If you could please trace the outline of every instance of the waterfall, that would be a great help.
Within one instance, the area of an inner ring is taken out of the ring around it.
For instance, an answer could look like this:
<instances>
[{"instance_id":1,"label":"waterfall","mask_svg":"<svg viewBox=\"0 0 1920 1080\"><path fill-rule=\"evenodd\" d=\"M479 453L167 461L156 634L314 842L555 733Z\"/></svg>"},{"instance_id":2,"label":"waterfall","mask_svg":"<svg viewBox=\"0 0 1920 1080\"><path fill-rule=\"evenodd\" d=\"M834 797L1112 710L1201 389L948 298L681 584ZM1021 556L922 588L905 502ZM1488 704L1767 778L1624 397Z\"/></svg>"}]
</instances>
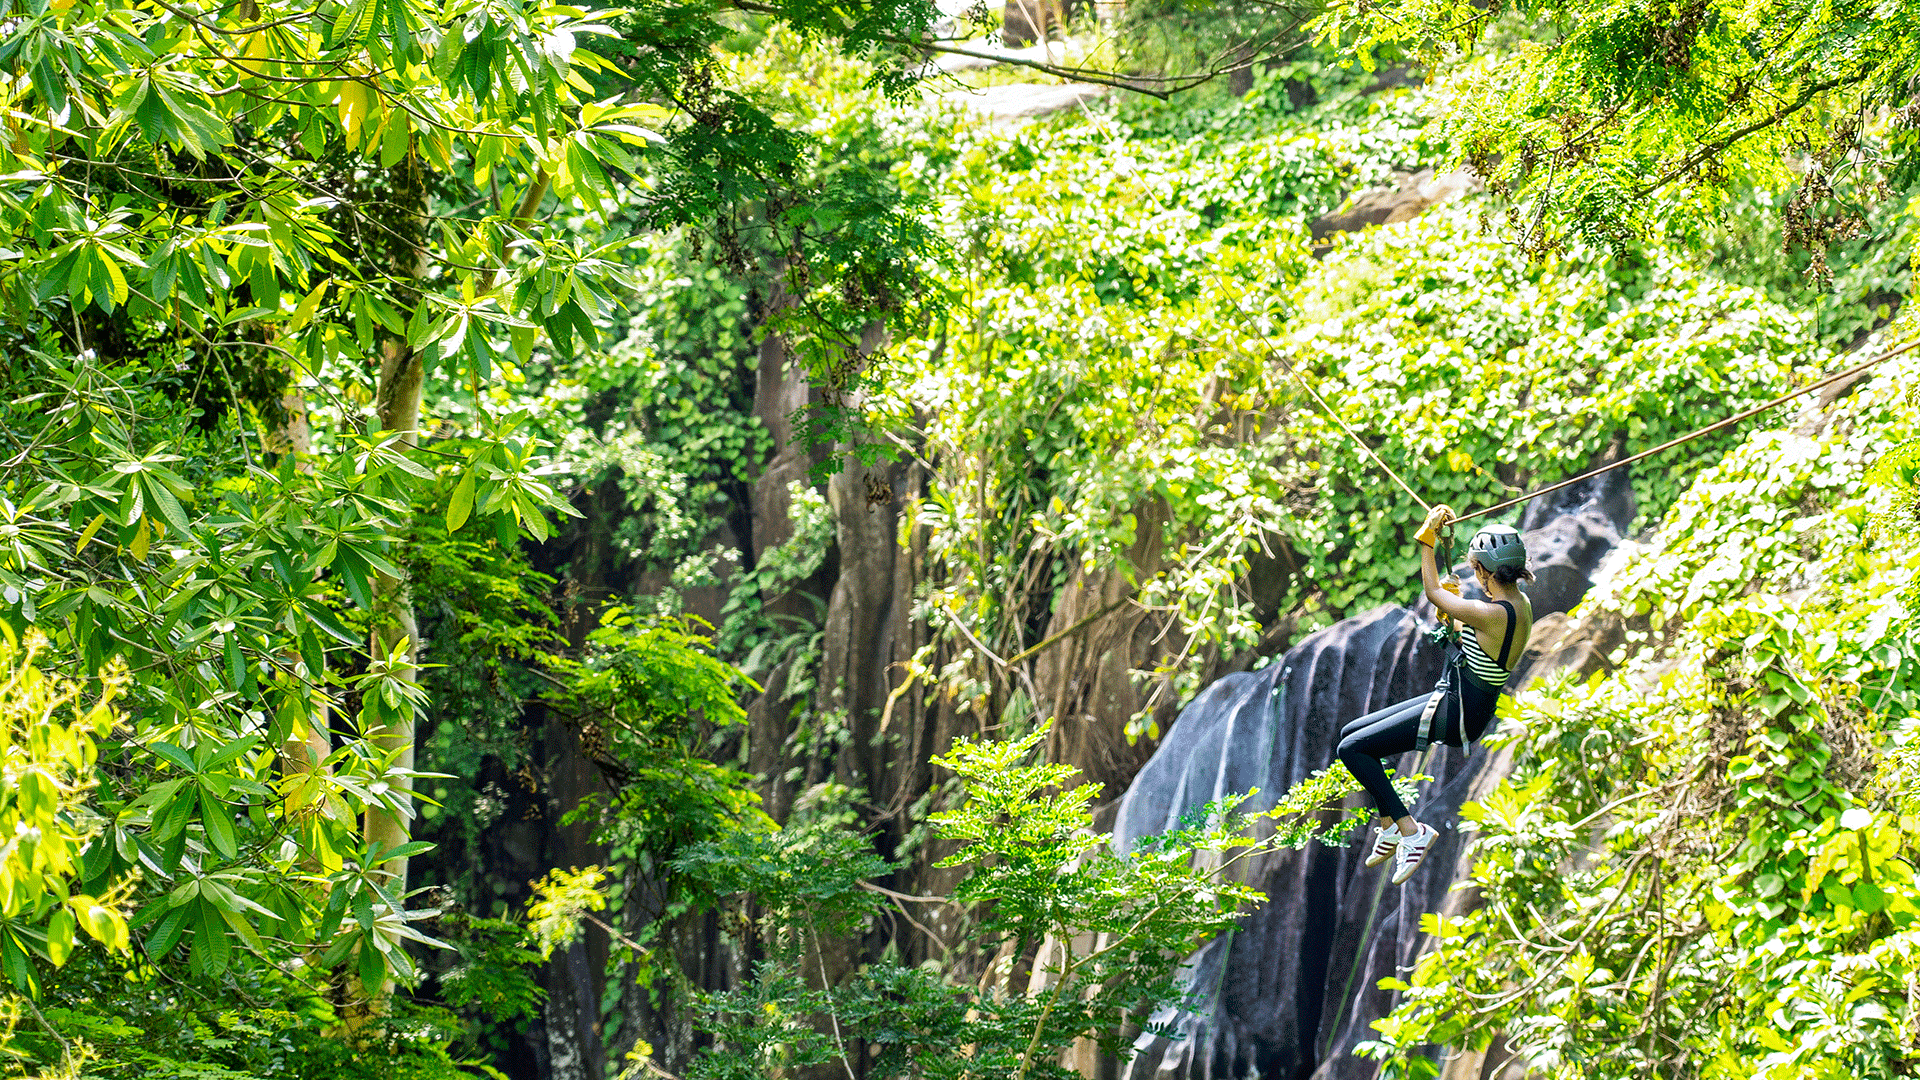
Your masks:
<instances>
[{"instance_id":1,"label":"waterfall","mask_svg":"<svg viewBox=\"0 0 1920 1080\"><path fill-rule=\"evenodd\" d=\"M1391 886L1386 868L1365 868L1366 843L1275 852L1248 864L1243 879L1268 894L1268 901L1189 959L1187 1004L1156 1015L1121 1074L1128 1080L1223 1080L1254 1077L1371 1080L1375 1063L1353 1056L1352 1047L1372 1037L1371 1022L1393 1009L1397 994L1378 988L1381 979L1404 975L1427 947L1419 916L1473 902L1450 888L1465 871L1466 840L1458 828L1460 805L1491 790L1510 771L1507 754L1437 745L1413 812L1441 833L1419 871L1404 886ZM1431 689L1441 669L1441 650L1421 638L1433 609L1422 600L1416 609L1388 604L1311 634L1262 670L1231 674L1204 689L1185 709L1119 803L1112 840L1124 850L1140 837L1160 833L1212 799L1257 788L1262 792L1249 808L1266 808L1288 787L1331 762L1345 721ZM1569 633L1566 618L1635 514L1625 470L1616 470L1529 507L1521 522L1537 580L1527 588L1537 618L1532 643L1516 672L1515 687L1553 667L1604 662L1591 630ZM1397 765L1413 768L1412 754Z\"/></svg>"}]
</instances>

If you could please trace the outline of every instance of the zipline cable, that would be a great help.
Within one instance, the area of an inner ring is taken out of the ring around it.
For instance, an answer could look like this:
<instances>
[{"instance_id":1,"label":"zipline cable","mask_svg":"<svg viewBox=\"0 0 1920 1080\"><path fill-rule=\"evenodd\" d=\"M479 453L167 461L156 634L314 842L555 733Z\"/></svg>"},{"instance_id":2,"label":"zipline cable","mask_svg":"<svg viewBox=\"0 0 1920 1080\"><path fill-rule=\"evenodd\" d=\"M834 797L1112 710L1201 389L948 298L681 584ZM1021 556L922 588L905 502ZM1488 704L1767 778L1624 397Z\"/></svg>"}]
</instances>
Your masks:
<instances>
[{"instance_id":1,"label":"zipline cable","mask_svg":"<svg viewBox=\"0 0 1920 1080\"><path fill-rule=\"evenodd\" d=\"M1272 358L1305 389L1322 410L1347 436L1357 446L1397 483L1412 498L1429 512L1433 507L1425 500L1363 440L1355 433L1287 358L1280 354L1262 337L1261 342L1262 346Z\"/></svg>"},{"instance_id":2,"label":"zipline cable","mask_svg":"<svg viewBox=\"0 0 1920 1080\"><path fill-rule=\"evenodd\" d=\"M1451 519L1456 523L1491 514L1630 464L1735 424L1828 385L1858 375L1883 362L1920 347L1920 338L1851 367L1823 378L1805 386L1712 424L1625 458L1540 489Z\"/></svg>"}]
</instances>

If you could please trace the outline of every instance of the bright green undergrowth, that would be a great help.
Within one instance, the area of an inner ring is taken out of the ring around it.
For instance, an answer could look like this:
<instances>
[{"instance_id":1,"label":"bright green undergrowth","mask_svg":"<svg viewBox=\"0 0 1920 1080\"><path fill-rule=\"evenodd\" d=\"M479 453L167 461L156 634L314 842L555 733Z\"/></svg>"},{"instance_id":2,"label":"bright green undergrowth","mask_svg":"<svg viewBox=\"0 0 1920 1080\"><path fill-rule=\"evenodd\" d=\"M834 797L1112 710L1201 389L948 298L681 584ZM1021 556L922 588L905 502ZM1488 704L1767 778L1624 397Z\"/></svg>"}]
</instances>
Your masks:
<instances>
[{"instance_id":1,"label":"bright green undergrowth","mask_svg":"<svg viewBox=\"0 0 1920 1080\"><path fill-rule=\"evenodd\" d=\"M930 763L954 774L963 794L929 823L951 853L938 864L959 878L949 898L914 897L878 886L891 869L865 837L832 814L798 815L784 826L754 821L682 847L669 864L688 889L686 907L718 908L732 935L756 957L750 978L731 990L690 994L701 1029L715 1037L688 1060L682 1075L699 1080L749 1080L819 1067L934 1080L1072 1080L1061 1055L1078 1039L1120 1055L1131 1040L1126 1018L1147 1016L1182 997L1181 961L1266 897L1234 878L1239 863L1271 852L1319 843L1340 847L1363 821L1359 811L1332 809L1357 787L1342 766L1323 771L1297 786L1271 810L1249 814L1238 809L1253 793L1230 796L1198 809L1168 831L1120 852L1091 824L1101 785L1075 782L1074 767L1034 760L1045 728L1016 739L961 739ZM836 939L896 918L930 922L942 958L910 967L892 952L837 979L827 959ZM540 881L532 928L546 951L577 934L582 920L607 907L600 869L593 868ZM973 948L994 957L978 979L950 979L951 965ZM623 1078L646 1074L652 1047L634 1047ZM622 809L624 824L643 832L649 823Z\"/></svg>"},{"instance_id":2,"label":"bright green undergrowth","mask_svg":"<svg viewBox=\"0 0 1920 1080\"><path fill-rule=\"evenodd\" d=\"M1066 583L1116 574L1180 633L1146 681L1156 687L1132 730L1151 734L1150 709L1187 700L1211 655L1248 648L1285 612L1307 628L1408 595L1415 568L1410 535L1424 514L1303 391L1289 369L1313 384L1345 423L1428 501L1476 509L1589 467L1602 453L1638 451L1774 395L1829 363L1830 354L1808 315L1658 248L1621 260L1586 251L1530 262L1486 226L1477 196L1410 220L1333 239L1330 253L1312 257L1308 221L1428 149L1414 136L1415 92L1333 95L1307 114L1280 112L1270 83L1241 103L1183 114L1102 106L1012 129L966 128L954 135L958 163L946 181L932 184L957 261L949 279L960 301L922 340L901 342L902 391L886 405L935 477L912 520L927 527L936 575L924 609L937 621L957 619L1003 657L1041 641ZM1634 473L1635 494L1648 521L1665 512L1697 472L1738 441L1738 433L1713 436L1659 456ZM1252 574L1259 563L1280 565L1285 586L1255 593ZM989 695L993 669L963 682L970 694Z\"/></svg>"}]
</instances>

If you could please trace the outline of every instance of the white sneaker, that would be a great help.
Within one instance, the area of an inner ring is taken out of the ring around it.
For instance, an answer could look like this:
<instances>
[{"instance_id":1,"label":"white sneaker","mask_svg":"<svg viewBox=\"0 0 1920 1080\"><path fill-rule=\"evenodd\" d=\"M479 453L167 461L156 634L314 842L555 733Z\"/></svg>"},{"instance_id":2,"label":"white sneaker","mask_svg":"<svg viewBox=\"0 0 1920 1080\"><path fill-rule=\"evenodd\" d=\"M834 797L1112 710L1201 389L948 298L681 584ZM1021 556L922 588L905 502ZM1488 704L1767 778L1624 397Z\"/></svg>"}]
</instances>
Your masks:
<instances>
[{"instance_id":1,"label":"white sneaker","mask_svg":"<svg viewBox=\"0 0 1920 1080\"><path fill-rule=\"evenodd\" d=\"M1391 882L1397 885L1405 882L1417 869L1429 848L1438 835L1437 831L1424 823L1419 823L1419 831L1413 836L1405 837L1398 843L1395 855L1395 868Z\"/></svg>"},{"instance_id":2,"label":"white sneaker","mask_svg":"<svg viewBox=\"0 0 1920 1080\"><path fill-rule=\"evenodd\" d=\"M1363 864L1368 867L1373 867L1393 858L1403 837L1396 825L1376 829L1376 839L1369 855Z\"/></svg>"}]
</instances>

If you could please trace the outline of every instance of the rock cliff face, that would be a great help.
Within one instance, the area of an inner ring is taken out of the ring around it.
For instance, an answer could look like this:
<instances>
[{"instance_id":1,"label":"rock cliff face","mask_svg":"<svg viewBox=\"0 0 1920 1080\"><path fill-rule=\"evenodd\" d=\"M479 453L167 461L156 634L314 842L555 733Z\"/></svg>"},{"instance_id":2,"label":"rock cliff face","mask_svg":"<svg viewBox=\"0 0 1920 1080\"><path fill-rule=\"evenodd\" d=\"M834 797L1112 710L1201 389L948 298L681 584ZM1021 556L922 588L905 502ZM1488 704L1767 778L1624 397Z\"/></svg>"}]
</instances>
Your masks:
<instances>
[{"instance_id":1,"label":"rock cliff face","mask_svg":"<svg viewBox=\"0 0 1920 1080\"><path fill-rule=\"evenodd\" d=\"M1395 995L1377 984L1408 969L1426 948L1418 916L1465 902L1449 888L1460 872L1466 842L1457 827L1461 803L1483 794L1507 774L1508 759L1477 746L1463 750L1436 746L1414 813L1442 834L1421 870L1402 887L1391 886L1384 869L1365 869L1363 845L1275 853L1249 868L1247 879L1271 898L1231 935L1217 939L1191 959L1191 980L1199 1005L1155 1018L1178 1035L1143 1036L1121 1074L1130 1080L1210 1080L1256 1076L1345 1080L1371 1079L1376 1069L1350 1051L1371 1035L1370 1022L1392 1009ZM1227 675L1192 700L1124 796L1112 832L1121 846L1162 830L1208 800L1256 787L1274 794L1332 762L1340 728L1351 717L1428 691L1439 674L1441 652L1418 636L1424 622L1413 609L1386 606L1318 631L1259 671ZM1589 629L1569 629L1562 614L1577 602L1634 513L1625 475L1616 471L1527 514L1527 539L1539 580L1530 592L1540 621L1535 646L1522 661L1525 677L1565 663L1597 664L1612 644Z\"/></svg>"}]
</instances>

